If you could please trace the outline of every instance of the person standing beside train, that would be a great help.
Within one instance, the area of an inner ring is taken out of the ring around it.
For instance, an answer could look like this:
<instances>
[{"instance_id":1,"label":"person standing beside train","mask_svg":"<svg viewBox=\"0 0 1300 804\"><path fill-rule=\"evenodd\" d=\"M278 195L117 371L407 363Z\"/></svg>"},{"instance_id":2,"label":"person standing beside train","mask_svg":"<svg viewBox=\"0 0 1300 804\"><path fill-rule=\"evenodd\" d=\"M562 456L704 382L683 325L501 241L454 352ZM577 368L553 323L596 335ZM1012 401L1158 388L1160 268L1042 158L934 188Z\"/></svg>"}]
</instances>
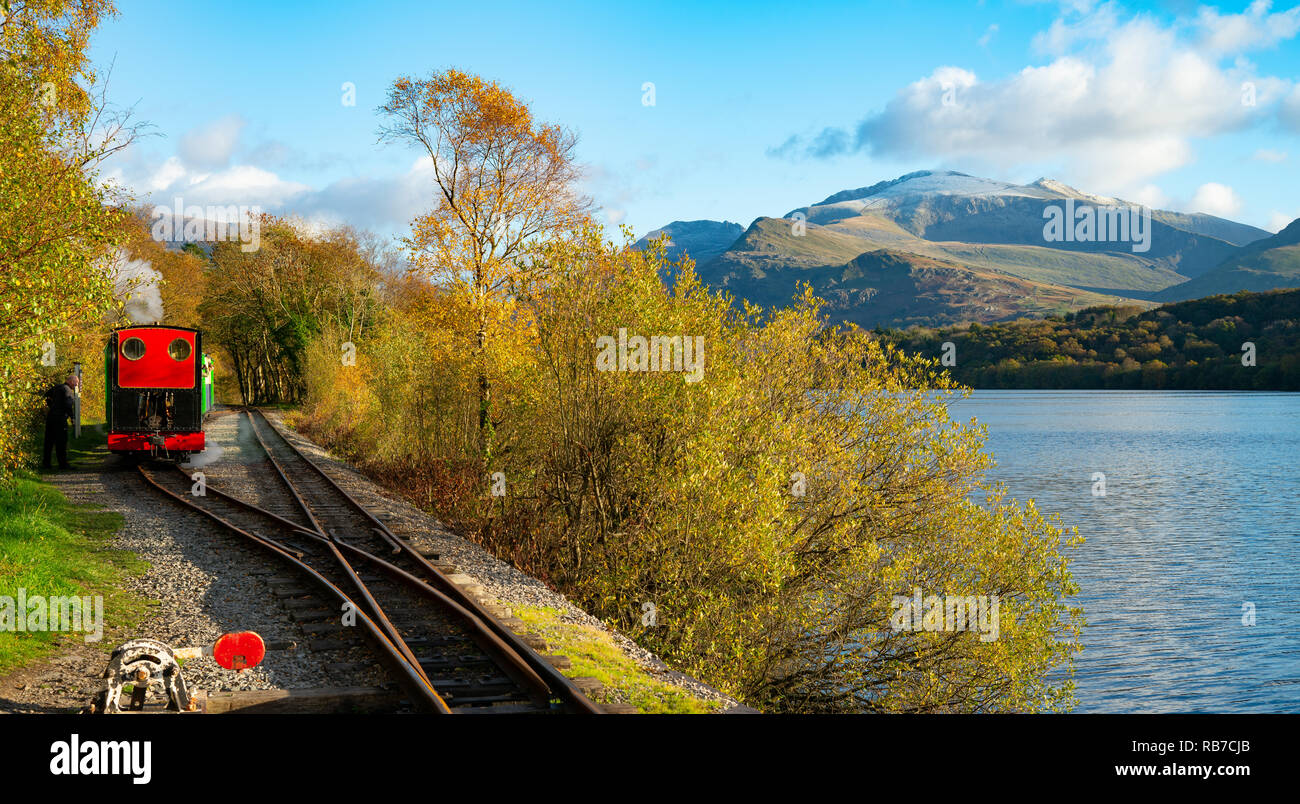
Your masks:
<instances>
[{"instance_id":1,"label":"person standing beside train","mask_svg":"<svg viewBox=\"0 0 1300 804\"><path fill-rule=\"evenodd\" d=\"M45 470L51 470L50 460L52 451L57 454L60 469L64 470L73 469L67 458L68 423L75 415L75 389L80 385L80 378L74 374L68 376L65 382L52 387L45 395L48 407L46 418L42 458L42 465Z\"/></svg>"}]
</instances>

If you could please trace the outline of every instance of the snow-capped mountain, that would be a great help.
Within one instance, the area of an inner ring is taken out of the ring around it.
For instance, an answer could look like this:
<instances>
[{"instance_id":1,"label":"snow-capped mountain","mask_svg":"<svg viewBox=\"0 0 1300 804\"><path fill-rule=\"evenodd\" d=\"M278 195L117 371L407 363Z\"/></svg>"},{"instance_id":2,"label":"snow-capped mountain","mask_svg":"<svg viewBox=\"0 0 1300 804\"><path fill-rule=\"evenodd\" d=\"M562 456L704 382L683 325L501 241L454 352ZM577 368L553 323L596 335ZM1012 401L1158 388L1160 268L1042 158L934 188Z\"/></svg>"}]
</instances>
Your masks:
<instances>
[{"instance_id":1,"label":"snow-capped mountain","mask_svg":"<svg viewBox=\"0 0 1300 804\"><path fill-rule=\"evenodd\" d=\"M809 281L831 304L831 314L863 324L942 323L1048 314L1106 302L1144 303L1178 293L1172 288L1208 272L1270 234L1261 229L1214 216L1144 208L1121 199L1089 193L1047 177L1020 184L945 170L919 171L868 186L837 192L821 201L789 211L780 218L759 218L743 231L737 224L713 221L674 222L646 237L668 233L670 259L686 252L693 257L705 282L763 306L787 303L801 281ZM1125 226L1098 229L1102 217L1123 212ZM1072 216L1068 234L1050 228L1049 222Z\"/></svg>"}]
</instances>

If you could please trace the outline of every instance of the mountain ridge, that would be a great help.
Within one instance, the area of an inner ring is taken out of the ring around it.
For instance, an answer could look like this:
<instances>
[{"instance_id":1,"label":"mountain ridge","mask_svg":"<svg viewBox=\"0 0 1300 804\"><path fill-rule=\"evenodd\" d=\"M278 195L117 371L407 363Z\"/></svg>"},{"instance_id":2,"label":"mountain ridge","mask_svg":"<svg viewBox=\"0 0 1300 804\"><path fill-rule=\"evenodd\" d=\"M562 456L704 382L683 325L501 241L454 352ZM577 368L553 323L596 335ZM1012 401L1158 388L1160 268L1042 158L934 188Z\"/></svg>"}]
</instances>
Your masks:
<instances>
[{"instance_id":1,"label":"mountain ridge","mask_svg":"<svg viewBox=\"0 0 1300 804\"><path fill-rule=\"evenodd\" d=\"M1241 290L1260 292L1300 286L1300 217L1273 236L1251 243L1209 271L1184 283L1164 289L1152 298L1162 301L1181 301L1209 296L1234 293Z\"/></svg>"},{"instance_id":2,"label":"mountain ridge","mask_svg":"<svg viewBox=\"0 0 1300 804\"><path fill-rule=\"evenodd\" d=\"M691 255L703 282L763 307L789 304L801 281L811 281L817 291L840 294L831 315L843 321L892 323L921 318L940 323L1001 320L1019 315L1044 315L1110 301L1149 305L1194 280L1249 252L1250 245L1275 238L1263 229L1210 215L1153 209L1086 192L1044 176L1026 186L949 170L924 170L827 196L823 201L789 211L784 218L756 218L747 228L724 221L674 221L636 242L643 249L654 234L670 235L670 256ZM1071 235L1099 232L1107 206L1123 210L1131 219L1117 228L1113 211L1109 233L1122 236L1106 239L1054 238L1043 222L1067 209L1087 218L1091 206L1098 229L1077 224ZM852 291L832 278L844 274L858 257L872 253L896 266L906 262L918 297L909 303L897 276L865 271ZM1032 300L1011 298L1012 288L1033 289ZM972 295L969 304L951 289L965 286ZM874 305L870 313L853 309L857 305Z\"/></svg>"}]
</instances>

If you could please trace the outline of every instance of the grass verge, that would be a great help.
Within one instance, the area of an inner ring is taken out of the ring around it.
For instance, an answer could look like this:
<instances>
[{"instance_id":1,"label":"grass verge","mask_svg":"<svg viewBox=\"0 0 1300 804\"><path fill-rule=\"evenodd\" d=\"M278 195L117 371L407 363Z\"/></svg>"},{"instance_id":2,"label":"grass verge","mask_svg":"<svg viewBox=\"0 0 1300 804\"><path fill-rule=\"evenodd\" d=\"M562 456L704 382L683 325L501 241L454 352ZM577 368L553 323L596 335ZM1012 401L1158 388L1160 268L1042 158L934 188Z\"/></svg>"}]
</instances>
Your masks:
<instances>
[{"instance_id":1,"label":"grass verge","mask_svg":"<svg viewBox=\"0 0 1300 804\"><path fill-rule=\"evenodd\" d=\"M704 714L718 708L716 703L696 698L678 687L660 680L640 668L616 644L608 634L593 627L561 621L559 612L553 608L510 605L510 609L526 626L528 631L546 640L551 653L561 654L570 658L573 666L564 674L571 677L593 676L604 685L604 692L595 698L601 703L631 703L645 714Z\"/></svg>"},{"instance_id":2,"label":"grass verge","mask_svg":"<svg viewBox=\"0 0 1300 804\"><path fill-rule=\"evenodd\" d=\"M149 566L132 553L108 546L125 521L120 513L98 510L92 505L74 505L56 488L39 475L23 471L7 484L0 484L0 597L0 607L8 605L13 616L20 588L29 601L34 596L102 596L105 632L129 628L141 618L143 599L121 590L119 582L125 575L142 573ZM65 640L84 640L85 634L36 630L16 631L12 623L0 618L0 675L57 652ZM103 428L83 426L82 437L69 444L69 459L82 468L90 468L105 458ZM112 644L107 638L99 643L106 651Z\"/></svg>"}]
</instances>

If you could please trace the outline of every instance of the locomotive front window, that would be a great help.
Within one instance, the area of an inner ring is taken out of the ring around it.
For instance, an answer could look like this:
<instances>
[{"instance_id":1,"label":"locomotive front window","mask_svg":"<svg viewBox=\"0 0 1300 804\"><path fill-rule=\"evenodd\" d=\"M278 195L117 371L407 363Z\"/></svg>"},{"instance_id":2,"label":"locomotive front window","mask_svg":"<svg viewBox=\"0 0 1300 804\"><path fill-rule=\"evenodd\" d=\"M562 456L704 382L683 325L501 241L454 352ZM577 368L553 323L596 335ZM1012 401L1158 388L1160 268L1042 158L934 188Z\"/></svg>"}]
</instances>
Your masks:
<instances>
[{"instance_id":1,"label":"locomotive front window","mask_svg":"<svg viewBox=\"0 0 1300 804\"><path fill-rule=\"evenodd\" d=\"M122 344L121 351L122 355L127 359L133 361L141 359L144 355L146 350L145 343L139 337L130 337Z\"/></svg>"},{"instance_id":2,"label":"locomotive front window","mask_svg":"<svg viewBox=\"0 0 1300 804\"><path fill-rule=\"evenodd\" d=\"M183 361L189 358L192 352L192 348L187 340L183 338L176 338L169 344L168 353L174 360Z\"/></svg>"}]
</instances>

